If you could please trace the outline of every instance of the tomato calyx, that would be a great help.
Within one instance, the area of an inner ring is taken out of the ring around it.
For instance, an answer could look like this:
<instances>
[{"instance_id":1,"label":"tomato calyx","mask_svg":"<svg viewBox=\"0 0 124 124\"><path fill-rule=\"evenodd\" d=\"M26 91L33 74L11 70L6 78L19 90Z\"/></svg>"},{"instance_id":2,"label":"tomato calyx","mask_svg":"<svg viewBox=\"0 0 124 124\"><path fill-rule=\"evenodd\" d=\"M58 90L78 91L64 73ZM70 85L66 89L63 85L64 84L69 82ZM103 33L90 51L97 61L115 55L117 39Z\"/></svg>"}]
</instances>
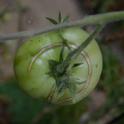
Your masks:
<instances>
[{"instance_id":1,"label":"tomato calyx","mask_svg":"<svg viewBox=\"0 0 124 124\"><path fill-rule=\"evenodd\" d=\"M60 92L65 89L68 88L71 92L72 93L74 94L76 86L76 83L72 83L70 74L68 73L66 69L63 68L63 63L64 61L61 62L61 63L54 60L49 60L49 66L51 71L47 74L50 74L48 75L54 78L56 82L56 87L57 85L58 92ZM81 64L77 63L75 64L74 64L73 68L78 66ZM78 84L81 82L77 82Z\"/></svg>"},{"instance_id":2,"label":"tomato calyx","mask_svg":"<svg viewBox=\"0 0 124 124\"><path fill-rule=\"evenodd\" d=\"M76 48L68 53L67 57L64 60L64 50L65 46L70 50L68 46L69 46L67 42L61 35L61 32L60 35L61 36L63 40L63 44L62 48L60 52L59 59L59 61L53 60L49 60L48 62L49 66L49 70L48 75L54 78L56 82L56 87L57 85L58 92L60 92L65 89L67 88L72 92L70 93L74 94L76 90L76 84L80 84L82 83L73 79L72 81L70 74L70 70L75 67L79 66L83 63L74 63L74 62L80 54L85 47L87 47L87 46L96 36L101 30L103 28L103 24L99 25L96 26L98 26L94 32L80 45ZM57 20L47 17L46 19L51 22L51 23L57 25L55 24L63 23L67 21L68 21L69 17L67 16L63 18L62 17L61 12L59 12L58 18ZM82 82L84 82L83 80Z\"/></svg>"},{"instance_id":3,"label":"tomato calyx","mask_svg":"<svg viewBox=\"0 0 124 124\"><path fill-rule=\"evenodd\" d=\"M53 77L55 79L56 83L56 84L58 91L59 92L63 91L63 90L68 88L70 92L70 93L75 94L76 90L77 83L78 84L82 84L84 81L79 82L74 79L72 81L72 77L70 75L70 70L75 67L79 66L83 63L74 63L74 62L80 54L84 48L86 48L88 44L92 41L101 30L103 28L103 24L101 27L101 25L96 28L96 29L83 43L73 50L69 52L66 58L64 58L64 51L65 45L63 41L63 46L60 52L59 59L59 61L54 60L50 60L48 61L49 67L50 72L48 72L49 76Z\"/></svg>"}]
</instances>

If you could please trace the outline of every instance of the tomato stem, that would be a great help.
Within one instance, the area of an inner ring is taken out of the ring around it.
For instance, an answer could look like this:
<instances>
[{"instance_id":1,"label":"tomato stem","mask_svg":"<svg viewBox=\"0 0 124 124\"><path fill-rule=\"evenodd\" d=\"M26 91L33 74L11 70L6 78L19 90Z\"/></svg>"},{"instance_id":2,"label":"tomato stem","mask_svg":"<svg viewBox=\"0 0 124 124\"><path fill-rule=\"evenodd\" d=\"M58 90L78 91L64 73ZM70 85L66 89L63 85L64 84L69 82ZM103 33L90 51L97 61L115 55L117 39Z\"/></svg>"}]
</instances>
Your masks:
<instances>
[{"instance_id":1,"label":"tomato stem","mask_svg":"<svg viewBox=\"0 0 124 124\"><path fill-rule=\"evenodd\" d=\"M122 20L124 20L124 11L119 11L121 12L111 12L102 14L92 15L86 17L80 20L79 20L72 22L67 22L51 26L44 29L42 29L31 31L24 31L15 33L5 34L0 34L0 42L3 42L7 40L9 40L25 37L29 37L41 34L47 32L54 31L60 29L74 26L78 26L81 27L87 25L97 25L101 23L106 23L104 24L117 21Z\"/></svg>"}]
</instances>

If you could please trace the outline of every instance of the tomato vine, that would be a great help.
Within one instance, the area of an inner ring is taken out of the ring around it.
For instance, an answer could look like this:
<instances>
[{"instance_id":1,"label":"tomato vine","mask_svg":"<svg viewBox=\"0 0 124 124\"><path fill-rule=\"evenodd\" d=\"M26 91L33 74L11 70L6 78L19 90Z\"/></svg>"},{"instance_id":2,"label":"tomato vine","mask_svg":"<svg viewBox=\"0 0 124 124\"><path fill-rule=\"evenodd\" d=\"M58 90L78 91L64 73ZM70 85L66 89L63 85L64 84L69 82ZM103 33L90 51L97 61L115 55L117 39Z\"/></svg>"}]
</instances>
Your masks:
<instances>
[{"instance_id":1,"label":"tomato vine","mask_svg":"<svg viewBox=\"0 0 124 124\"><path fill-rule=\"evenodd\" d=\"M111 12L100 14L94 15L90 15L80 20L79 20L72 22L68 22L59 24L52 26L44 28L46 29L41 29L29 31L25 31L13 33L7 34L0 34L0 42L3 42L7 40L15 39L25 37L29 37L41 34L47 32L54 31L59 29L77 26L82 27L86 25L95 25L103 23L106 24L112 22L123 20L124 20L124 11L120 11L118 12Z\"/></svg>"}]
</instances>

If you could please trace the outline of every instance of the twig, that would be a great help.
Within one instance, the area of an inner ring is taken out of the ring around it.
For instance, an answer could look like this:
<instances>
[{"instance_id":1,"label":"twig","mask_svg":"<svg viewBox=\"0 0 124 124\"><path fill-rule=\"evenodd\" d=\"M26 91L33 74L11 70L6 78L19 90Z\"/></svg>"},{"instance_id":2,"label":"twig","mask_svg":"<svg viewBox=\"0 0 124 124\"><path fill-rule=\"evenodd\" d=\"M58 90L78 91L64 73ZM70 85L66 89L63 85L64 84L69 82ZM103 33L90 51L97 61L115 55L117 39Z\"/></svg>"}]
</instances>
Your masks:
<instances>
[{"instance_id":1,"label":"twig","mask_svg":"<svg viewBox=\"0 0 124 124\"><path fill-rule=\"evenodd\" d=\"M10 40L25 37L30 37L32 36L41 34L46 32L53 31L64 28L75 26L81 26L79 27L91 24L97 24L106 23L104 24L108 23L121 20L124 20L124 11L119 11L121 12L111 12L103 14L93 15L88 16L83 19L72 22L64 23L55 25L55 26L48 27L44 29L35 30L29 31L24 31L15 33L5 34L0 34L0 42L4 42L6 40Z\"/></svg>"}]
</instances>

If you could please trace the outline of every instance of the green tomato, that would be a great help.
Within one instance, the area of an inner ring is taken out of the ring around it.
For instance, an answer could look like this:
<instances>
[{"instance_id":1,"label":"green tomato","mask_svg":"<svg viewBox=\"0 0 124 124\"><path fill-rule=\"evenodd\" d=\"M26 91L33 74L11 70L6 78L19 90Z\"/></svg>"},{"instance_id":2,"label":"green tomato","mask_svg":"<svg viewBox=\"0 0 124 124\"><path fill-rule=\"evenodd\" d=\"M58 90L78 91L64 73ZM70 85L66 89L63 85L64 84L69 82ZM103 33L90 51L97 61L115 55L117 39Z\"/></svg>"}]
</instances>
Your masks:
<instances>
[{"instance_id":1,"label":"green tomato","mask_svg":"<svg viewBox=\"0 0 124 124\"><path fill-rule=\"evenodd\" d=\"M72 50L78 46L83 42L85 41L88 36L89 36L87 32L78 27L74 27L72 28L67 28L60 31L56 31L45 33L41 35L37 36L31 38L20 47L17 52L15 57L15 61L14 65L15 71L16 76L22 89L35 98L43 99L44 98L51 102L51 103L58 104L62 105L73 104L79 101L88 95L94 88L98 82L99 79L101 74L102 68L102 57L101 52L98 45L96 41L94 40L87 46L77 58L74 62L75 63L83 63L78 66L76 66L70 70L69 75L70 73L70 80L72 80L76 87L72 89L76 92L72 93L70 92L69 88L66 88L60 92L57 89L56 80L51 76L47 73L50 71L48 61L50 60L54 60L58 61L59 59L62 46L63 39L66 41L70 48L70 49L66 47L64 53L64 57L66 57L70 50ZM76 83L79 82L81 83Z\"/></svg>"}]
</instances>

